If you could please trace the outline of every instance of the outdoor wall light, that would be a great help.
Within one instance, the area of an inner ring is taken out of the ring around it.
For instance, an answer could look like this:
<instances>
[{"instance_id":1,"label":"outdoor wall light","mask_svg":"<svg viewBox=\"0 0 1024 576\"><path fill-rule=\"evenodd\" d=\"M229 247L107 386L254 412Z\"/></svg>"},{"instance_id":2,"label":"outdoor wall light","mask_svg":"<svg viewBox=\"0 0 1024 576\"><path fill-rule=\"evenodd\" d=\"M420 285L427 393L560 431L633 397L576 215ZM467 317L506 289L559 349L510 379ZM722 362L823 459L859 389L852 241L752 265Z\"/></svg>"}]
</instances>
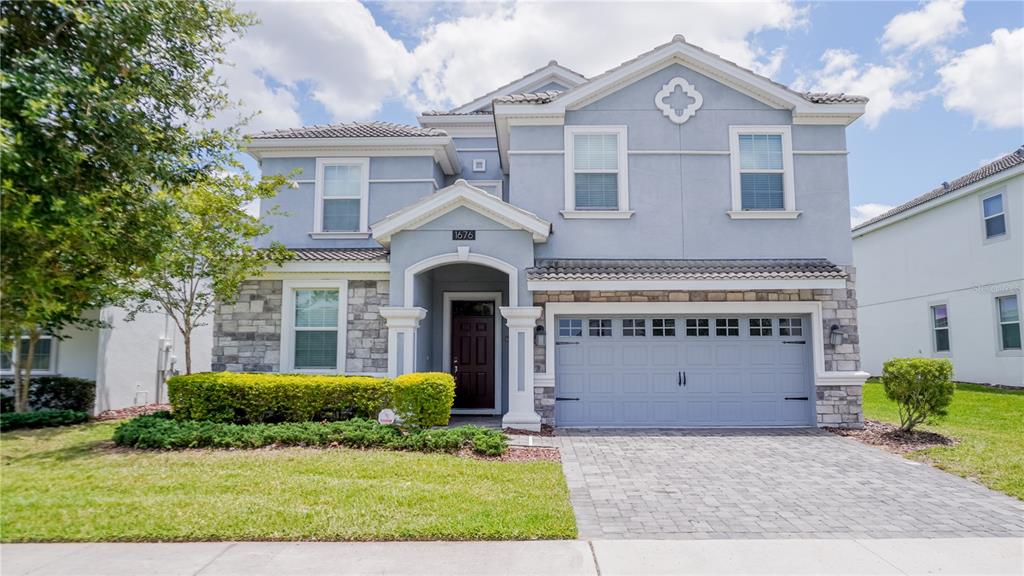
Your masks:
<instances>
[{"instance_id":1,"label":"outdoor wall light","mask_svg":"<svg viewBox=\"0 0 1024 576\"><path fill-rule=\"evenodd\" d=\"M545 336L545 328L542 326L537 326L535 330L535 345L541 347L545 346L546 339Z\"/></svg>"},{"instance_id":2,"label":"outdoor wall light","mask_svg":"<svg viewBox=\"0 0 1024 576\"><path fill-rule=\"evenodd\" d=\"M837 346L843 343L844 339L844 333L840 329L839 325L832 325L830 329L830 336L829 336L831 344Z\"/></svg>"}]
</instances>

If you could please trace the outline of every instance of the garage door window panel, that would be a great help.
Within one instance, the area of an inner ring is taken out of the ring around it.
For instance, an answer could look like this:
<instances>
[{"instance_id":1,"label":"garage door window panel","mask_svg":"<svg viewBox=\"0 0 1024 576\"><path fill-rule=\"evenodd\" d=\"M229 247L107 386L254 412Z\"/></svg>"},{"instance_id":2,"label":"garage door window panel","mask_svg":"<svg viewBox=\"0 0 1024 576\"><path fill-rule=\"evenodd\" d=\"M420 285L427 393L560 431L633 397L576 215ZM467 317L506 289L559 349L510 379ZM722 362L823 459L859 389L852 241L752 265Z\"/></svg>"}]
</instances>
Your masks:
<instances>
[{"instance_id":1,"label":"garage door window panel","mask_svg":"<svg viewBox=\"0 0 1024 576\"><path fill-rule=\"evenodd\" d=\"M592 337L612 337L612 319L590 319L588 322L588 334Z\"/></svg>"},{"instance_id":2,"label":"garage door window panel","mask_svg":"<svg viewBox=\"0 0 1024 576\"><path fill-rule=\"evenodd\" d=\"M707 318L688 318L686 321L686 335L692 337L703 337L710 336L710 320Z\"/></svg>"},{"instance_id":3,"label":"garage door window panel","mask_svg":"<svg viewBox=\"0 0 1024 576\"><path fill-rule=\"evenodd\" d=\"M625 337L646 337L646 319L624 319L623 321L622 335Z\"/></svg>"},{"instance_id":4,"label":"garage door window panel","mask_svg":"<svg viewBox=\"0 0 1024 576\"><path fill-rule=\"evenodd\" d=\"M715 320L716 328L716 336L723 336L728 337L740 335L739 324L739 318L719 318Z\"/></svg>"},{"instance_id":5,"label":"garage door window panel","mask_svg":"<svg viewBox=\"0 0 1024 576\"><path fill-rule=\"evenodd\" d=\"M803 336L802 325L802 319L798 318L781 318L778 320L779 324L779 336Z\"/></svg>"},{"instance_id":6,"label":"garage door window panel","mask_svg":"<svg viewBox=\"0 0 1024 576\"><path fill-rule=\"evenodd\" d=\"M749 321L749 332L750 336L772 336L773 329L772 328L772 319L768 318L751 318Z\"/></svg>"},{"instance_id":7,"label":"garage door window panel","mask_svg":"<svg viewBox=\"0 0 1024 576\"><path fill-rule=\"evenodd\" d=\"M582 337L583 333L583 323L582 319L560 319L559 322L558 333L559 337Z\"/></svg>"},{"instance_id":8,"label":"garage door window panel","mask_svg":"<svg viewBox=\"0 0 1024 576\"><path fill-rule=\"evenodd\" d=\"M669 318L657 318L652 320L652 335L656 337L672 337L676 336L675 319Z\"/></svg>"}]
</instances>

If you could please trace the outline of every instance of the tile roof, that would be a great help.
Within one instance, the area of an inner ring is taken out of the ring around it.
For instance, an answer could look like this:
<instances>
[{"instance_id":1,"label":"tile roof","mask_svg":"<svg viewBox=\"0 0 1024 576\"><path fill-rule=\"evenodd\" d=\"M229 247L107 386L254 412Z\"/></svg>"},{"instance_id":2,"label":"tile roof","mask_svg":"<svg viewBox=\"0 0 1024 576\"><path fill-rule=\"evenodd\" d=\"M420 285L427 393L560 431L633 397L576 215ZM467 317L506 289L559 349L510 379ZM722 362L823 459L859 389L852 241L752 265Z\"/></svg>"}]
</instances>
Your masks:
<instances>
[{"instance_id":1,"label":"tile roof","mask_svg":"<svg viewBox=\"0 0 1024 576\"><path fill-rule=\"evenodd\" d=\"M480 110L468 112L460 112L437 110L431 110L422 112L421 116L492 116L493 112L487 108L483 110Z\"/></svg>"},{"instance_id":2,"label":"tile roof","mask_svg":"<svg viewBox=\"0 0 1024 576\"><path fill-rule=\"evenodd\" d=\"M561 91L542 91L544 92L512 94L495 98L496 102L508 104L543 104L551 102L557 98Z\"/></svg>"},{"instance_id":3,"label":"tile roof","mask_svg":"<svg viewBox=\"0 0 1024 576\"><path fill-rule=\"evenodd\" d=\"M871 225L914 208L934 199L941 197L1009 169L1024 163L1024 145L1016 150L973 171L950 182L945 182L940 186L925 194L919 196L884 213L868 220L854 227L854 231Z\"/></svg>"},{"instance_id":4,"label":"tile roof","mask_svg":"<svg viewBox=\"0 0 1024 576\"><path fill-rule=\"evenodd\" d=\"M806 92L801 94L804 99L813 103L826 104L859 103L865 103L869 100L866 96L853 95L842 93L812 92Z\"/></svg>"},{"instance_id":5,"label":"tile roof","mask_svg":"<svg viewBox=\"0 0 1024 576\"><path fill-rule=\"evenodd\" d=\"M364 262L387 261L389 252L386 248L291 248L290 251L294 254L293 261L331 261Z\"/></svg>"},{"instance_id":6,"label":"tile roof","mask_svg":"<svg viewBox=\"0 0 1024 576\"><path fill-rule=\"evenodd\" d=\"M416 137L447 136L446 132L439 129L414 126L385 122L369 122L367 123L342 123L330 125L318 125L296 128L267 131L251 135L254 139L321 138L362 138L385 137Z\"/></svg>"},{"instance_id":7,"label":"tile roof","mask_svg":"<svg viewBox=\"0 0 1024 576\"><path fill-rule=\"evenodd\" d=\"M561 65L555 60L550 60L548 64L525 74L501 86L490 91L486 94L491 94L499 92L506 89L536 73L540 72L549 67L557 66L573 74L586 81L586 77L575 71ZM454 110L443 114L467 114L454 112L454 111L469 105L484 96L474 98L474 99L453 109ZM490 109L483 112L490 115ZM470 115L475 112L469 112Z\"/></svg>"},{"instance_id":8,"label":"tile roof","mask_svg":"<svg viewBox=\"0 0 1024 576\"><path fill-rule=\"evenodd\" d=\"M527 277L531 280L695 280L718 279L797 279L820 278L845 278L845 272L826 259L681 259L619 260L597 259L546 259L537 261L534 267L527 270Z\"/></svg>"}]
</instances>

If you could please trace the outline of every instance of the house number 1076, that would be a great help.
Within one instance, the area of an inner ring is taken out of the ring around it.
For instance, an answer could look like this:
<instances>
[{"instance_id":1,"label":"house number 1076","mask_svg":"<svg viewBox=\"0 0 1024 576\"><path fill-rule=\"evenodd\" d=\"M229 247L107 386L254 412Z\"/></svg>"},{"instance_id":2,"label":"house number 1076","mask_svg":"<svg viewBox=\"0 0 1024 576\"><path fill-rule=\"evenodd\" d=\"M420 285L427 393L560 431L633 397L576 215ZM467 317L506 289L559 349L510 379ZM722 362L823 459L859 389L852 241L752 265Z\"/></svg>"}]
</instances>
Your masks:
<instances>
[{"instance_id":1,"label":"house number 1076","mask_svg":"<svg viewBox=\"0 0 1024 576\"><path fill-rule=\"evenodd\" d=\"M452 230L452 239L458 241L470 241L476 239L476 230Z\"/></svg>"}]
</instances>

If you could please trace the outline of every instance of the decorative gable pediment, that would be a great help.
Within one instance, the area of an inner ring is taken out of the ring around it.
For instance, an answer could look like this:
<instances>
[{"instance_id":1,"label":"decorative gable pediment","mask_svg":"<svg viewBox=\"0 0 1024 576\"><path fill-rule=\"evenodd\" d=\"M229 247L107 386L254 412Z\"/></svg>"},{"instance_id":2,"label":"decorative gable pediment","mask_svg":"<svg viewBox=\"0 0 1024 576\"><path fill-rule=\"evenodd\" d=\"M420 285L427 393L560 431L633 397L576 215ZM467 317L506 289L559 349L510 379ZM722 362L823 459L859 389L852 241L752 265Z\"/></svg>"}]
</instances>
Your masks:
<instances>
[{"instance_id":1,"label":"decorative gable pediment","mask_svg":"<svg viewBox=\"0 0 1024 576\"><path fill-rule=\"evenodd\" d=\"M676 76L664 85L655 95L655 105L668 119L677 124L682 124L694 116L703 104L703 95L689 82L681 76ZM682 94L693 101L680 108L671 101L677 90L681 90Z\"/></svg>"},{"instance_id":2,"label":"decorative gable pediment","mask_svg":"<svg viewBox=\"0 0 1024 576\"><path fill-rule=\"evenodd\" d=\"M384 246L388 246L393 236L401 231L418 229L460 208L465 208L510 229L526 231L532 235L534 242L546 242L552 224L531 213L511 205L479 188L474 187L465 180L459 179L455 183L428 196L418 202L388 216L371 226L372 237Z\"/></svg>"}]
</instances>

